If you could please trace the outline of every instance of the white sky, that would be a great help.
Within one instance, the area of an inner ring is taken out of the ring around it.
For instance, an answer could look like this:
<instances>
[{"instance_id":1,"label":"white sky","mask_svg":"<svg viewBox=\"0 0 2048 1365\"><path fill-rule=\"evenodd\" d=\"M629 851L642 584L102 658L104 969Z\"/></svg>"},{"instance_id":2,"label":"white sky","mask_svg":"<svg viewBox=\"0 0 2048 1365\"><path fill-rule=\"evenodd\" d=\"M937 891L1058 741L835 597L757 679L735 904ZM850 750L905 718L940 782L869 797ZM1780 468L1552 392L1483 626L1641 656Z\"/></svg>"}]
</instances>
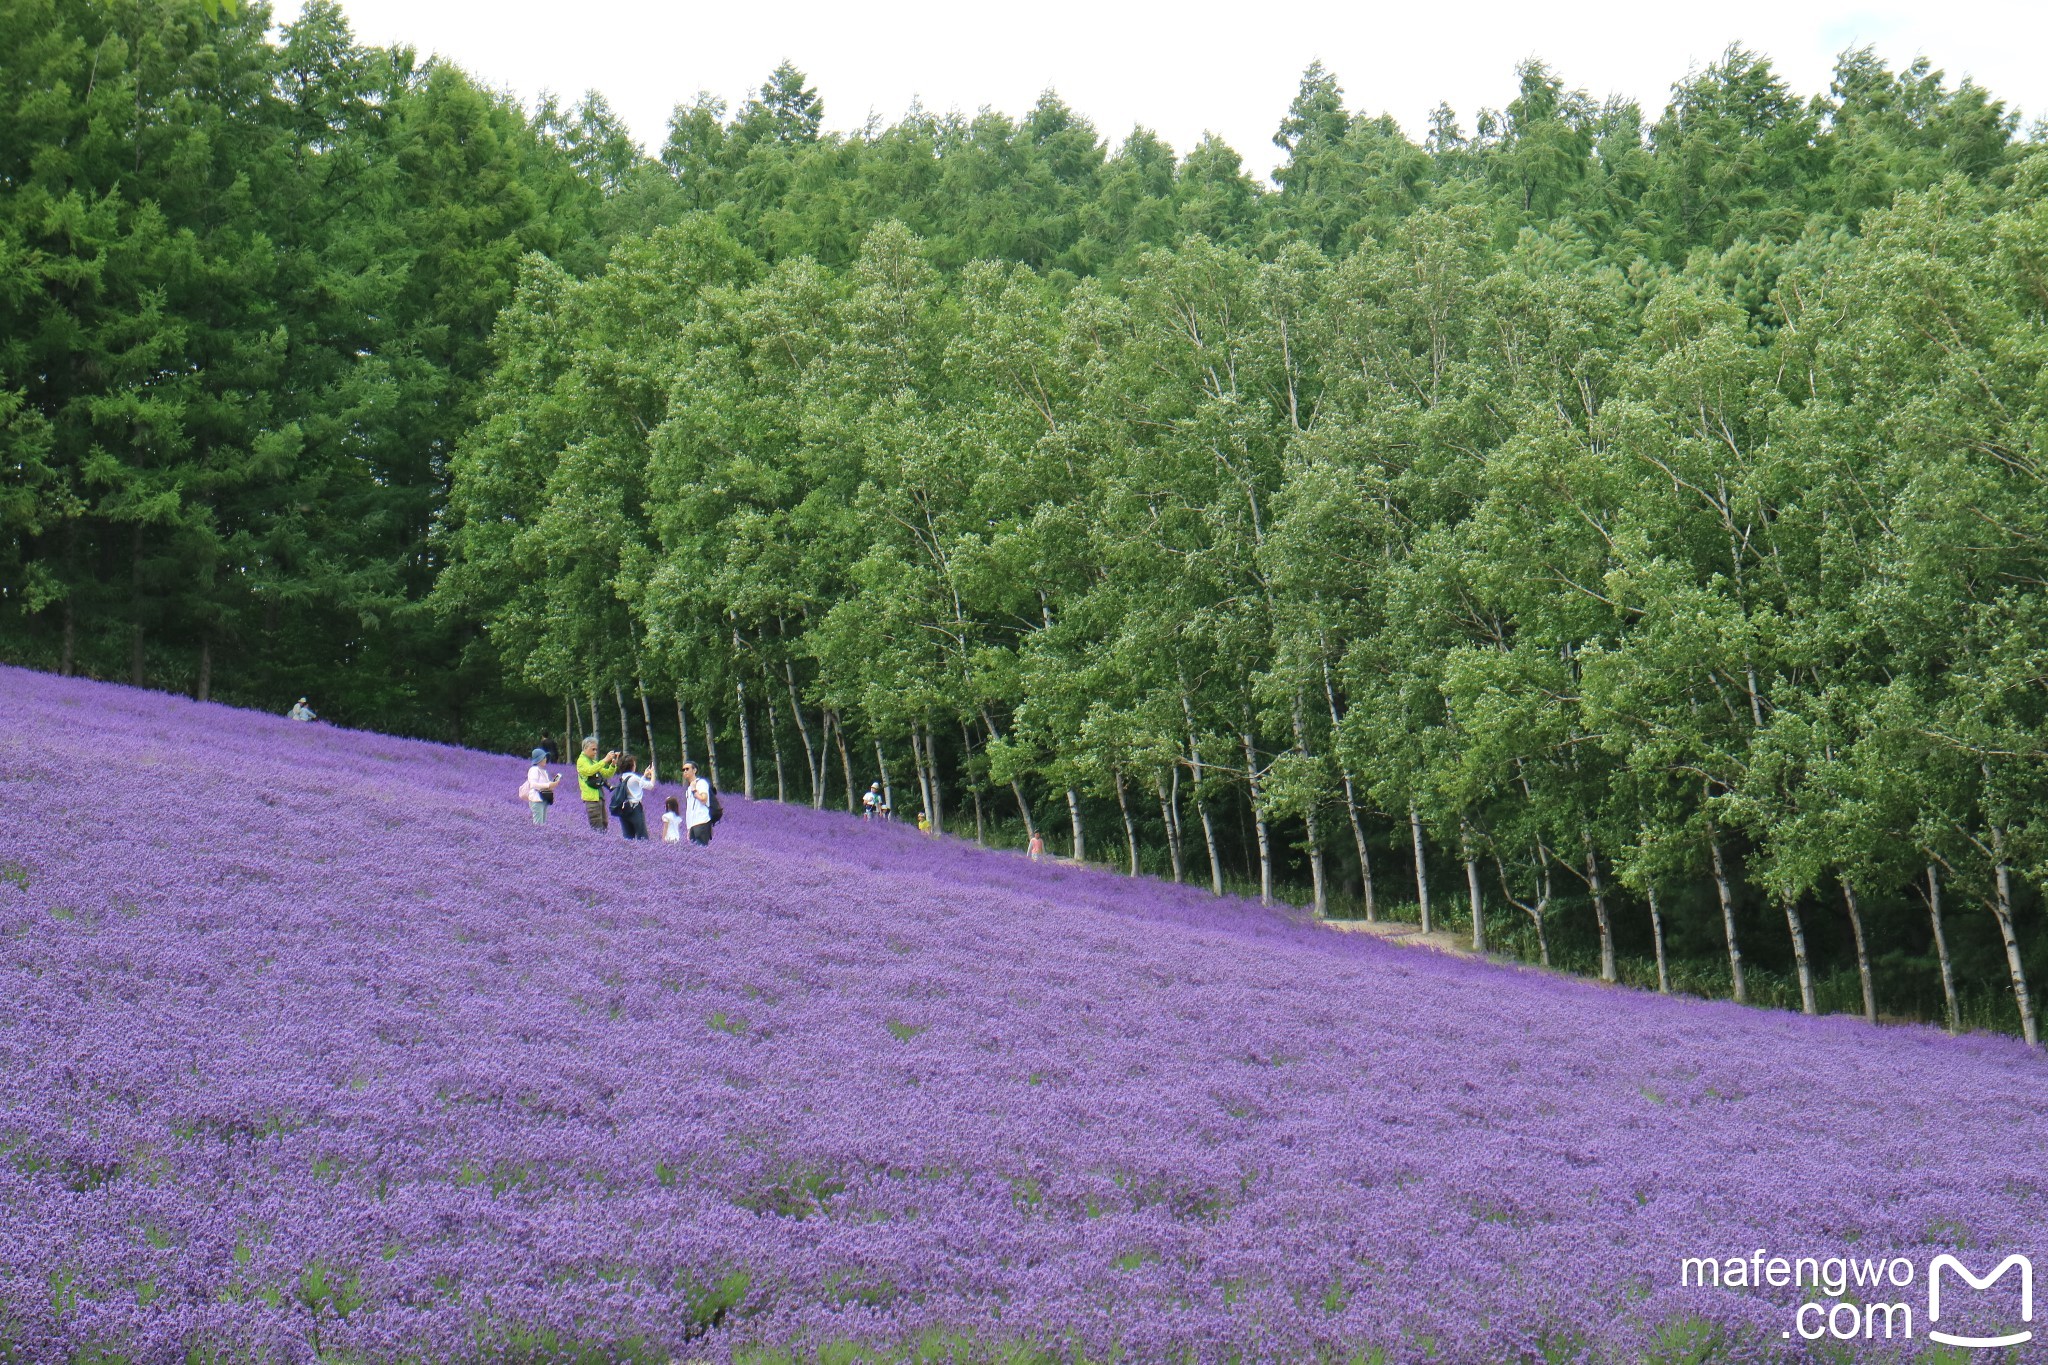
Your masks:
<instances>
[{"instance_id":1,"label":"white sky","mask_svg":"<svg viewBox=\"0 0 2048 1365\"><path fill-rule=\"evenodd\" d=\"M1341 80L1349 108L1390 113L1418 138L1431 107L1447 99L1468 134L1479 106L1503 106L1514 94L1513 66L1533 54L1598 99L1612 93L1635 98L1654 119L1673 82L1735 41L1766 54L1801 96L1825 90L1835 53L1869 43L1896 69L1924 53L1955 82L1967 74L2033 121L2048 110L2048 4L2038 0L1736 0L1689 6L1618 0L1557 4L1531 0L1294 0L1294 4L1045 0L996 8L912 0L825 3L809 0L706 4L699 0L342 0L359 41L409 45L450 58L486 83L531 101L544 88L569 101L598 88L648 148L659 149L670 108L706 89L736 107L781 59L793 60L820 93L830 128L858 128L872 111L890 123L916 99L933 112L991 107L1018 116L1049 86L1115 143L1141 121L1185 154L1208 129L1221 134L1262 175L1278 156L1270 141L1306 64L1319 57ZM276 0L279 21L296 16L301 0Z\"/></svg>"}]
</instances>

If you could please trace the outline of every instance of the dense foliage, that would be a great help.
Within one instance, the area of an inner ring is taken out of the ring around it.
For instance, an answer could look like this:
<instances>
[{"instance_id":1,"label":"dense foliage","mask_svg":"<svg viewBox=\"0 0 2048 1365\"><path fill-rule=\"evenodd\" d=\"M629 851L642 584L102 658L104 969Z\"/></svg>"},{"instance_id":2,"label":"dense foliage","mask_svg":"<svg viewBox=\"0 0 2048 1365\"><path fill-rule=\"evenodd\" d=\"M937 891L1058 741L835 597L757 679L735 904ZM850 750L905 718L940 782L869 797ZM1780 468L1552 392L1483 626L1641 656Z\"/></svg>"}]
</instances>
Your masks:
<instances>
[{"instance_id":1,"label":"dense foliage","mask_svg":"<svg viewBox=\"0 0 2048 1365\"><path fill-rule=\"evenodd\" d=\"M705 96L678 107L658 159L639 154L597 97L528 115L440 64L353 46L337 11L319 4L269 45L261 12L48 0L11 10L0 247L3 636L14 658L282 704L309 688L329 713L386 729L516 745L593 728L668 756L698 744L737 788L838 805L880 777L900 809L999 842L1056 825L1070 852L1354 914L1403 913L1608 978L2035 1031L2027 981L2048 959L2038 917L2047 870L2042 325L2048 302L2048 160L1984 90L1846 52L1827 94L1803 100L1741 48L1677 85L1661 115L1589 99L1537 62L1468 132L1443 108L1419 146L1311 66L1275 138L1284 160L1268 192L1216 141L1179 156L1141 128L1114 149L1050 93L1023 118L926 114L839 136L800 73L784 65L736 112Z\"/></svg>"},{"instance_id":2,"label":"dense foliage","mask_svg":"<svg viewBox=\"0 0 2048 1365\"><path fill-rule=\"evenodd\" d=\"M1787 1336L1807 1287L1687 1288L1681 1259L1776 1254L1914 1263L1957 1249L1976 1265L2038 1246L2044 1190L2039 1061L2015 1040L1816 1020L1624 991L1344 936L1248 900L993 852L808 809L735 799L708 850L599 837L569 808L536 830L513 795L525 761L315 726L125 688L0 669L0 1163L0 1358L19 1361L772 1361L853 1359L828 1346L860 1341L891 1361L1811 1361L1820 1351ZM1905 1336L1839 1346L1843 1360L1925 1360L1925 1284L1852 1293L1909 1302ZM1939 1326L1984 1334L2015 1321L2020 1297L2010 1275L1990 1293L1951 1293ZM176 817L108 828L103 796L171 783Z\"/></svg>"}]
</instances>

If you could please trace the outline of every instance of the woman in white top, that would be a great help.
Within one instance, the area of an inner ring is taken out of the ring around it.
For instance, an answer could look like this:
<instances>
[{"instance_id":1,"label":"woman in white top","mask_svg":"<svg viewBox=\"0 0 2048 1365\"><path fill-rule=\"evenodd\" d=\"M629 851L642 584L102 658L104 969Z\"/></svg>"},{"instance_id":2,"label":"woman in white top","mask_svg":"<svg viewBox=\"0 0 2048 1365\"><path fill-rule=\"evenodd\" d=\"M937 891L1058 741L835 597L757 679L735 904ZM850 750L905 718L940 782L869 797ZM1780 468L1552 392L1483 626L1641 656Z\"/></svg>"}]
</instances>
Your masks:
<instances>
[{"instance_id":1,"label":"woman in white top","mask_svg":"<svg viewBox=\"0 0 2048 1365\"><path fill-rule=\"evenodd\" d=\"M548 806L552 804L554 789L562 779L550 775L545 766L546 753L544 749L537 748L532 751L531 763L523 790L529 804L534 825L544 825Z\"/></svg>"},{"instance_id":2,"label":"woman in white top","mask_svg":"<svg viewBox=\"0 0 2048 1365\"><path fill-rule=\"evenodd\" d=\"M620 783L623 788L621 803L618 810L623 838L630 840L645 840L649 838L643 801L646 793L654 787L655 764L651 761L643 773L632 770L635 760L629 755L621 761L625 771Z\"/></svg>"}]
</instances>

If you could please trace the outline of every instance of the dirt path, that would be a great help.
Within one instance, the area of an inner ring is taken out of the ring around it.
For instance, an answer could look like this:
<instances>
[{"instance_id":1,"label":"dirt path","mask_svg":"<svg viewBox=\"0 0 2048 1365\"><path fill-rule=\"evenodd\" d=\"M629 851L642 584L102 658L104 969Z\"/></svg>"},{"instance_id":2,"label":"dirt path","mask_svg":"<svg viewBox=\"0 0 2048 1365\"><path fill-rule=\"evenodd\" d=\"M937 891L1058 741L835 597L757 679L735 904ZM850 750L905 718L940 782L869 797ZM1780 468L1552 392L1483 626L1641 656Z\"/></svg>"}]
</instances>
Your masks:
<instances>
[{"instance_id":1,"label":"dirt path","mask_svg":"<svg viewBox=\"0 0 2048 1365\"><path fill-rule=\"evenodd\" d=\"M1325 919L1319 922L1329 928L1343 932L1365 933L1386 941L1421 947L1465 957L1474 957L1469 939L1462 935L1442 930L1433 930L1425 934L1417 925L1391 921L1368 922L1362 919Z\"/></svg>"}]
</instances>

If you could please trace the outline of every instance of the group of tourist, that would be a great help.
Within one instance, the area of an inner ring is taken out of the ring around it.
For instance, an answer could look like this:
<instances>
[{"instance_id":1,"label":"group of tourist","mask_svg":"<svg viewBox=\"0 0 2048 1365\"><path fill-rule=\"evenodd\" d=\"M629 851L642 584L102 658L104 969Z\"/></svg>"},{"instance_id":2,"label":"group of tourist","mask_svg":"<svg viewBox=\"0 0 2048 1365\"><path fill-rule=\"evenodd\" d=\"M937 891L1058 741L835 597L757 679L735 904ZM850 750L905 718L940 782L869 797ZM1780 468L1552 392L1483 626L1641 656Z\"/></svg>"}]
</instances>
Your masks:
<instances>
[{"instance_id":1,"label":"group of tourist","mask_svg":"<svg viewBox=\"0 0 2048 1365\"><path fill-rule=\"evenodd\" d=\"M592 829L606 833L614 816L625 840L649 840L646 804L657 785L654 762L641 769L635 756L614 750L600 754L597 736L586 737L575 765L577 790ZM710 846L714 825L722 816L722 805L711 785L687 759L682 766L682 793L665 797L662 819L663 842ZM534 748L529 769L518 795L528 803L534 825L544 825L557 789L568 777L548 771L551 756L546 746Z\"/></svg>"}]
</instances>

